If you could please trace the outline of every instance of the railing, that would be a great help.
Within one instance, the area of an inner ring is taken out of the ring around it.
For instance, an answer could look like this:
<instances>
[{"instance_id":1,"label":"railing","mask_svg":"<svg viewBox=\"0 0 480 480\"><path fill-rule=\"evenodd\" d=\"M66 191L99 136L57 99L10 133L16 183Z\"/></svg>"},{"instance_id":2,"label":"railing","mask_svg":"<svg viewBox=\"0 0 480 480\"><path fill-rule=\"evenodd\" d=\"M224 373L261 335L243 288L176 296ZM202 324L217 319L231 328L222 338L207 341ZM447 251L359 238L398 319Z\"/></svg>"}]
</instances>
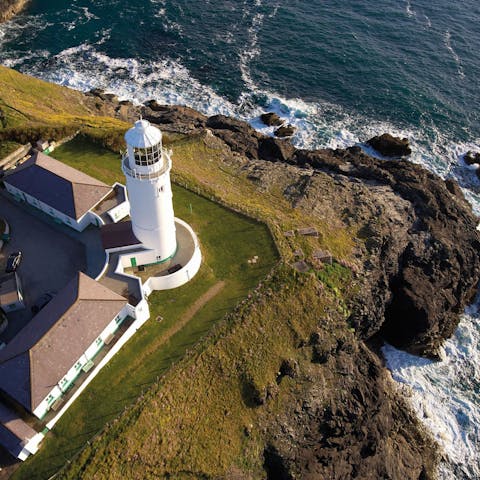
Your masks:
<instances>
[{"instance_id":1,"label":"railing","mask_svg":"<svg viewBox=\"0 0 480 480\"><path fill-rule=\"evenodd\" d=\"M125 174L133 178L143 180L154 180L156 179L165 173L171 168L171 161L169 151L162 156L165 160L161 169L157 171L145 173L139 171L135 169L131 169L129 165L129 159L128 154L126 151L122 156L122 169Z\"/></svg>"}]
</instances>

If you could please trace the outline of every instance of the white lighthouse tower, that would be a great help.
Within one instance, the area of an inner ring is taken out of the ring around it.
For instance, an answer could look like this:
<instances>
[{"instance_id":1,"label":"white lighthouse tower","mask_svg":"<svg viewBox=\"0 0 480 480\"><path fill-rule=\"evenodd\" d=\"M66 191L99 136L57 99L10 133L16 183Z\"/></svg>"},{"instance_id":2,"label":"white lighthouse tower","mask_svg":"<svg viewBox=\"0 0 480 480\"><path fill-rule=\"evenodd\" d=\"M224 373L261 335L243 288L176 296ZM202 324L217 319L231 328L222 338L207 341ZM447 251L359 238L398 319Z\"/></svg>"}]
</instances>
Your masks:
<instances>
[{"instance_id":1,"label":"white lighthouse tower","mask_svg":"<svg viewBox=\"0 0 480 480\"><path fill-rule=\"evenodd\" d=\"M130 212L133 233L146 249L155 250L155 262L164 262L175 255L177 248L176 230L170 179L170 172L172 164L170 157L171 153L163 149L161 131L146 120L137 120L134 125L125 135L127 150L123 157L122 169L126 177L127 188L130 205Z\"/></svg>"}]
</instances>

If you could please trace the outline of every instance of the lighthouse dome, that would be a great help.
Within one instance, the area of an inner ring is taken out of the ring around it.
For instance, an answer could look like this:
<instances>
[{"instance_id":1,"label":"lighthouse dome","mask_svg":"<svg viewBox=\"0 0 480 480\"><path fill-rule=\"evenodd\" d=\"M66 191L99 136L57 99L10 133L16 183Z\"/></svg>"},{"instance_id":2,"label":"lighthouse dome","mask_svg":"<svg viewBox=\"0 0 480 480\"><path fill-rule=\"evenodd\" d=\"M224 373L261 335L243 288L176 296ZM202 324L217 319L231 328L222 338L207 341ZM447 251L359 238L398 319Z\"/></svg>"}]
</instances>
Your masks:
<instances>
[{"instance_id":1,"label":"lighthouse dome","mask_svg":"<svg viewBox=\"0 0 480 480\"><path fill-rule=\"evenodd\" d=\"M134 126L125 133L125 139L128 145L135 148L150 148L160 143L162 139L162 133L158 128L152 125L146 120L141 119L135 122Z\"/></svg>"}]
</instances>

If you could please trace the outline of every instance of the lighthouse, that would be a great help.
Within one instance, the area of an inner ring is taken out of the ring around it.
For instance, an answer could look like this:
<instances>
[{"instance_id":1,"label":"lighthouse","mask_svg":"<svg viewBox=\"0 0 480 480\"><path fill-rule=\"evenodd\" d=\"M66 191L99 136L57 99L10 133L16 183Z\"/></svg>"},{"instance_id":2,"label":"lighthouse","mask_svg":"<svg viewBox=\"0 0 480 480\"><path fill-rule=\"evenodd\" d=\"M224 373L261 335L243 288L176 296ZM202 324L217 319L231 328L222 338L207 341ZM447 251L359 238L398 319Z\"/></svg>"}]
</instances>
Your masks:
<instances>
[{"instance_id":1,"label":"lighthouse","mask_svg":"<svg viewBox=\"0 0 480 480\"><path fill-rule=\"evenodd\" d=\"M130 214L133 233L145 248L155 252L154 262L164 262L175 255L177 248L176 230L170 179L171 161L171 152L165 150L162 145L162 132L146 120L141 119L135 122L134 126L125 133L127 149L122 159L122 169L126 177L127 188L130 205Z\"/></svg>"}]
</instances>

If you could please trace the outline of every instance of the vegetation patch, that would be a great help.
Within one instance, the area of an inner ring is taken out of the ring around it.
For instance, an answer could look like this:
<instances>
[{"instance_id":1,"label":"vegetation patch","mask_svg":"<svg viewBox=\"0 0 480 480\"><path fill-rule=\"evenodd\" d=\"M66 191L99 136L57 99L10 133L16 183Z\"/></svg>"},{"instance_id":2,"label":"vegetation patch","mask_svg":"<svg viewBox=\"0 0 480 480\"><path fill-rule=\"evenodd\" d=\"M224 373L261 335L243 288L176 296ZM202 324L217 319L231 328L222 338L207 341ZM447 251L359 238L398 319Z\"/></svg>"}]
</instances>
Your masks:
<instances>
[{"instance_id":1,"label":"vegetation patch","mask_svg":"<svg viewBox=\"0 0 480 480\"><path fill-rule=\"evenodd\" d=\"M53 474L85 446L86 442L113 420L154 384L227 314L243 298L270 272L278 258L273 241L266 226L236 213L180 187L174 186L174 206L176 214L192 225L199 237L204 260L200 271L192 281L178 289L153 293L149 298L151 318L99 374L49 434L39 452L20 467L14 478L43 479ZM57 159L109 183L122 179L119 156L100 148L84 137L78 138L58 148L53 154ZM248 259L256 255L259 259L256 264L249 264ZM221 288L215 287L221 282Z\"/></svg>"}]
</instances>

